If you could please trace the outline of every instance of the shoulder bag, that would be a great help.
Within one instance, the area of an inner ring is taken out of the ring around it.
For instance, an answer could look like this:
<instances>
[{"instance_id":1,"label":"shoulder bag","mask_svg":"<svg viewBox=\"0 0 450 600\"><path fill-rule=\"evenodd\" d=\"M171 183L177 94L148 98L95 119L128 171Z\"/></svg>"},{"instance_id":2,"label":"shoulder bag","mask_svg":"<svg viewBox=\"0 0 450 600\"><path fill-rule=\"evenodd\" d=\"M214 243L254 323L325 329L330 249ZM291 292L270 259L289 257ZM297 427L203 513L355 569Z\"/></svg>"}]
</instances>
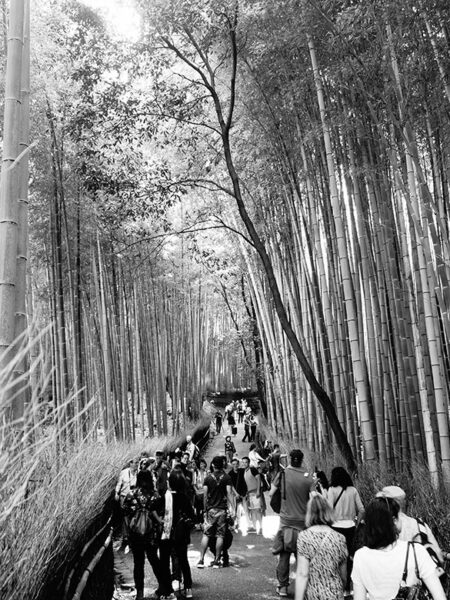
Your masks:
<instances>
[{"instance_id":1,"label":"shoulder bag","mask_svg":"<svg viewBox=\"0 0 450 600\"><path fill-rule=\"evenodd\" d=\"M413 542L408 542L405 563L400 586L396 596L393 600L425 600L428 596L426 589L420 577L415 548ZM409 586L406 584L408 572L408 559L410 546L412 546L415 564L415 573L419 583Z\"/></svg>"},{"instance_id":2,"label":"shoulder bag","mask_svg":"<svg viewBox=\"0 0 450 600\"><path fill-rule=\"evenodd\" d=\"M281 510L281 506L282 498L286 499L286 493L285 474L284 470L280 470L280 478L279 485L273 494L270 499L270 505L272 509L275 513L279 514Z\"/></svg>"}]
</instances>

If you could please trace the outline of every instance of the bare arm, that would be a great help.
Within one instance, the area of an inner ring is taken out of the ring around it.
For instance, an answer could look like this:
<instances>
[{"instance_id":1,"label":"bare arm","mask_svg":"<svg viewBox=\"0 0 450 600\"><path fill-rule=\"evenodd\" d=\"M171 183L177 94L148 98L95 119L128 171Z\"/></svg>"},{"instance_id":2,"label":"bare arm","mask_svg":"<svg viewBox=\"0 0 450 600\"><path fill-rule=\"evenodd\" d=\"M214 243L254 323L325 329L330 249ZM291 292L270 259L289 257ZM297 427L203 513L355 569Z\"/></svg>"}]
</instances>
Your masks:
<instances>
[{"instance_id":1,"label":"bare arm","mask_svg":"<svg viewBox=\"0 0 450 600\"><path fill-rule=\"evenodd\" d=\"M207 506L207 502L208 488L205 484L203 487L203 498L204 510L206 514Z\"/></svg>"},{"instance_id":2,"label":"bare arm","mask_svg":"<svg viewBox=\"0 0 450 600\"><path fill-rule=\"evenodd\" d=\"M363 584L361 583L355 583L354 581L353 586L353 600L366 600L367 596L367 591Z\"/></svg>"},{"instance_id":3,"label":"bare arm","mask_svg":"<svg viewBox=\"0 0 450 600\"><path fill-rule=\"evenodd\" d=\"M341 579L344 585L344 587L346 586L347 578L347 561L345 558L344 560L339 566L339 571Z\"/></svg>"},{"instance_id":4,"label":"bare arm","mask_svg":"<svg viewBox=\"0 0 450 600\"><path fill-rule=\"evenodd\" d=\"M295 600L304 600L306 590L309 576L309 560L305 557L301 555L298 555L297 560L296 578L295 587Z\"/></svg>"},{"instance_id":5,"label":"bare arm","mask_svg":"<svg viewBox=\"0 0 450 600\"><path fill-rule=\"evenodd\" d=\"M446 600L446 596L443 588L436 571L434 571L433 574L426 578L424 581L429 591L432 596L433 600Z\"/></svg>"},{"instance_id":6,"label":"bare arm","mask_svg":"<svg viewBox=\"0 0 450 600\"><path fill-rule=\"evenodd\" d=\"M236 513L236 497L234 493L233 492L233 488L231 485L227 485L226 490L227 488L227 494L229 506L231 506L232 510L232 515L233 517Z\"/></svg>"},{"instance_id":7,"label":"bare arm","mask_svg":"<svg viewBox=\"0 0 450 600\"><path fill-rule=\"evenodd\" d=\"M277 474L271 485L271 487L268 493L269 494L269 498L271 498L276 491L278 489L281 475L279 474Z\"/></svg>"}]
</instances>

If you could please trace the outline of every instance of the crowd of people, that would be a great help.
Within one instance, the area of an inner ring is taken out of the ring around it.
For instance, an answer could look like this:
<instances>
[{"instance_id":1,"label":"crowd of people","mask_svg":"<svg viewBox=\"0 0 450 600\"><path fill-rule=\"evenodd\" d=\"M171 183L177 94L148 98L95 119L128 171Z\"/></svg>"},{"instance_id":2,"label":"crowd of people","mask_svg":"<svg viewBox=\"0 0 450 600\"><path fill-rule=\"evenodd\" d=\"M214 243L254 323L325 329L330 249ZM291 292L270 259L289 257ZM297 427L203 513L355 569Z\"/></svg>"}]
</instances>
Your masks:
<instances>
[{"instance_id":1,"label":"crowd of people","mask_svg":"<svg viewBox=\"0 0 450 600\"><path fill-rule=\"evenodd\" d=\"M351 596L356 600L393 600L399 598L414 598L414 586L424 584L434 600L442 600L446 597L441 582L443 555L435 538L426 524L405 514L406 494L399 486L385 486L365 508L347 470L338 466L332 470L329 483L325 473L318 471L310 474L303 467L303 453L297 449L290 452L290 464L278 474L271 487L271 495L282 489L279 530L272 551L278 555L277 576L278 581L277 594L281 597L288 597L289 575L289 561L292 554L296 554L295 600L336 600Z\"/></svg>"},{"instance_id":2,"label":"crowd of people","mask_svg":"<svg viewBox=\"0 0 450 600\"><path fill-rule=\"evenodd\" d=\"M186 598L192 598L192 576L187 554L191 531L195 528L202 531L197 568L204 568L208 549L212 554L211 568L228 567L229 550L236 532L261 534L263 518L266 512L266 497L280 496L279 528L272 545L272 553L277 556L277 596L287 597L290 583L290 558L296 555L295 600L336 600L352 595L355 600L391 600L406 596L409 588L419 581L424 582L434 600L444 600L445 596L440 580L444 557L432 532L425 523L406 514L406 494L397 486L386 486L365 508L351 477L343 467L337 466L331 472L330 481L323 471L307 472L303 466L303 453L297 449L291 451L289 457L281 453L279 445L268 441L257 447L249 424L244 440L250 444L246 456L238 457L231 433L225 435L223 453L214 457L208 466L189 435L183 448L168 457L159 452L153 458L145 454L134 460L120 474L116 489L116 498L123 512L122 545L130 547L134 560L134 581L137 600L143 600L145 555L152 567L158 586L155 595L163 600L174 600L174 592L183 589ZM248 406L238 404L227 407L224 415L230 429L230 418L239 419L239 409L243 410L242 423L246 428L246 417L254 417Z\"/></svg>"}]
</instances>

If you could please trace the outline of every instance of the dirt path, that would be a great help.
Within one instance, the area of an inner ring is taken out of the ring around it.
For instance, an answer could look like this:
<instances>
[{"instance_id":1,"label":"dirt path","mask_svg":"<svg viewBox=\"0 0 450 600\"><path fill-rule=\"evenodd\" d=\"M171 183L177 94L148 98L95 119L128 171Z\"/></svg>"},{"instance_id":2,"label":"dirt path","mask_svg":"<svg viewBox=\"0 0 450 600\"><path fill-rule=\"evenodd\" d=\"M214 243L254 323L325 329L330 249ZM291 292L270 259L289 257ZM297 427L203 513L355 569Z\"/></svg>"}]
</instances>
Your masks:
<instances>
[{"instance_id":1,"label":"dirt path","mask_svg":"<svg viewBox=\"0 0 450 600\"><path fill-rule=\"evenodd\" d=\"M278 528L279 517L270 510L267 496L268 514L263 520L262 536L251 533L246 535L241 532L235 533L232 546L230 550L230 567L218 569L207 568L203 569L195 568L199 555L201 532L196 531L192 532L192 541L188 552L193 578L193 594L194 600L230 600L235 598L241 600L276 598L275 590L276 584L275 570L276 566L276 559L271 553L272 540ZM224 440L227 430L212 440L205 455L208 464L213 457L218 454L223 454ZM238 423L238 434L233 440L240 458L247 455L250 444L242 442L243 432L243 425ZM145 597L149 599L156 587L156 582L147 562L146 566ZM127 600L134 598L134 594L116 594L116 599ZM205 566L210 563L214 557L208 552L205 558ZM132 571L132 556L128 553L126 559ZM183 592L176 595L183 599Z\"/></svg>"}]
</instances>

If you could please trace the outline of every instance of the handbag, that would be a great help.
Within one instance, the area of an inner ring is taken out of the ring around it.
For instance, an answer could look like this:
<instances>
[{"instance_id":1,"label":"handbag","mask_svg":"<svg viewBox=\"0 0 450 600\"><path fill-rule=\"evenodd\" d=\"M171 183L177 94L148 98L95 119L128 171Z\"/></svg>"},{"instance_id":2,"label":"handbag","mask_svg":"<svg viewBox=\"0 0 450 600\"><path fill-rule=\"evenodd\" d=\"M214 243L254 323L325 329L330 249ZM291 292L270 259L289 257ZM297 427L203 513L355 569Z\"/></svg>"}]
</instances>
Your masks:
<instances>
[{"instance_id":1,"label":"handbag","mask_svg":"<svg viewBox=\"0 0 450 600\"><path fill-rule=\"evenodd\" d=\"M270 505L273 511L278 514L280 513L281 507L282 498L286 499L285 476L284 471L280 471L280 485L276 489L270 499ZM281 491L283 487L283 492Z\"/></svg>"},{"instance_id":2,"label":"handbag","mask_svg":"<svg viewBox=\"0 0 450 600\"><path fill-rule=\"evenodd\" d=\"M408 542L405 563L400 586L396 596L393 600L424 600L429 597L426 589L420 577L415 548L413 542ZM419 582L411 586L407 586L408 562L409 552L410 546L412 546L415 564L415 573Z\"/></svg>"}]
</instances>

